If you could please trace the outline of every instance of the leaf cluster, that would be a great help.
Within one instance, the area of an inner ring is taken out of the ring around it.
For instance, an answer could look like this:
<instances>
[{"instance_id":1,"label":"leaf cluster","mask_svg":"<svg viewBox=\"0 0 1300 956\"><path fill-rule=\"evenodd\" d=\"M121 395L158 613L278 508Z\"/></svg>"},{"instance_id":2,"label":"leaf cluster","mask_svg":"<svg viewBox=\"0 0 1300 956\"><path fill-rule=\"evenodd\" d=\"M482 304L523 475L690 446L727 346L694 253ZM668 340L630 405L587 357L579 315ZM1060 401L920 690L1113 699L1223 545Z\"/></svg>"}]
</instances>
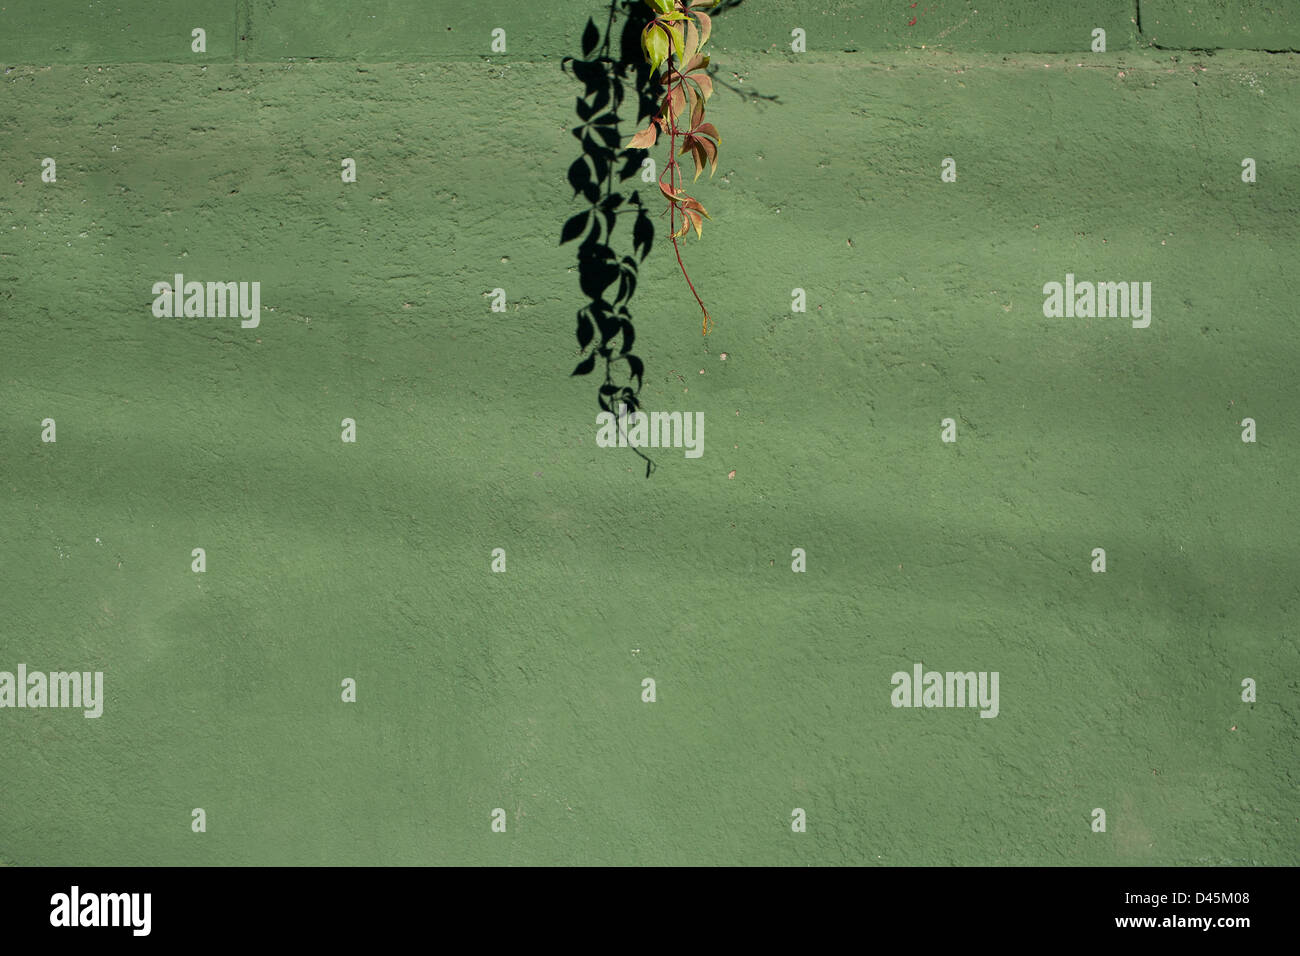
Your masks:
<instances>
[{"instance_id":1,"label":"leaf cluster","mask_svg":"<svg viewBox=\"0 0 1300 956\"><path fill-rule=\"evenodd\" d=\"M716 0L644 0L656 14L641 33L642 49L653 70L663 69L659 82L665 89L656 114L647 128L636 133L628 144L628 148L652 148L662 134L670 137L669 183L659 182L665 198L682 214L682 225L671 234L674 239L694 228L698 239L702 234L702 220L710 218L699 201L677 188L675 174L678 166L672 153L679 135L682 139L679 156L690 155L694 161L696 182L706 165L712 176L716 172L720 136L715 124L705 121L705 106L713 91L712 77L706 72L711 58L702 51L712 32L712 19L699 8L716 6ZM685 118L686 129L679 128L678 121Z\"/></svg>"}]
</instances>

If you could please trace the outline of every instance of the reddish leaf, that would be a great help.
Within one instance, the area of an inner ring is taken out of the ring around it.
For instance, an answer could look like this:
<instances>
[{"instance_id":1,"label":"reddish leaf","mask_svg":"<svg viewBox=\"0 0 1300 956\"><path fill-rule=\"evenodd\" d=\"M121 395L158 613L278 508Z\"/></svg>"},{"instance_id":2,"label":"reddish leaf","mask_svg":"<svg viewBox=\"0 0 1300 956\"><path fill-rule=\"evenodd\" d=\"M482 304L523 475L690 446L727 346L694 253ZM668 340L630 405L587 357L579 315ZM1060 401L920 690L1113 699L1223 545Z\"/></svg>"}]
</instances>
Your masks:
<instances>
[{"instance_id":1,"label":"reddish leaf","mask_svg":"<svg viewBox=\"0 0 1300 956\"><path fill-rule=\"evenodd\" d=\"M683 196L684 201L683 205L685 209L696 211L707 219L712 219L707 212L697 200L692 197L687 196Z\"/></svg>"},{"instance_id":2,"label":"reddish leaf","mask_svg":"<svg viewBox=\"0 0 1300 956\"><path fill-rule=\"evenodd\" d=\"M710 137L720 144L720 136L714 124L710 123L704 123L692 128L692 133Z\"/></svg>"},{"instance_id":3,"label":"reddish leaf","mask_svg":"<svg viewBox=\"0 0 1300 956\"><path fill-rule=\"evenodd\" d=\"M654 146L657 140L657 131L653 122L647 128L636 133L629 142L626 148L640 148L647 149Z\"/></svg>"},{"instance_id":4,"label":"reddish leaf","mask_svg":"<svg viewBox=\"0 0 1300 956\"><path fill-rule=\"evenodd\" d=\"M683 62L692 61L700 45L700 34L694 21L688 21L686 27L686 39L683 58Z\"/></svg>"},{"instance_id":5,"label":"reddish leaf","mask_svg":"<svg viewBox=\"0 0 1300 956\"><path fill-rule=\"evenodd\" d=\"M658 185L665 197L671 201L675 202L685 197L685 194L659 180Z\"/></svg>"},{"instance_id":6,"label":"reddish leaf","mask_svg":"<svg viewBox=\"0 0 1300 956\"><path fill-rule=\"evenodd\" d=\"M699 175L706 163L710 166L710 173L711 177L716 171L717 163L717 145L709 139L688 134L687 139L691 147L697 168L695 179L698 180Z\"/></svg>"},{"instance_id":7,"label":"reddish leaf","mask_svg":"<svg viewBox=\"0 0 1300 956\"><path fill-rule=\"evenodd\" d=\"M663 110L669 121L673 122L681 115L686 105L684 93L680 84L671 89L663 102Z\"/></svg>"},{"instance_id":8,"label":"reddish leaf","mask_svg":"<svg viewBox=\"0 0 1300 956\"><path fill-rule=\"evenodd\" d=\"M688 135L685 139L681 154L685 154L689 150L694 160L696 169L693 181L697 181L707 161L703 145L706 141L697 139Z\"/></svg>"},{"instance_id":9,"label":"reddish leaf","mask_svg":"<svg viewBox=\"0 0 1300 956\"><path fill-rule=\"evenodd\" d=\"M717 145L708 140L701 138L699 140L705 153L709 160L711 178L716 172L718 163L717 152Z\"/></svg>"},{"instance_id":10,"label":"reddish leaf","mask_svg":"<svg viewBox=\"0 0 1300 956\"><path fill-rule=\"evenodd\" d=\"M710 57L697 54L687 58L685 65L681 72L685 74L707 67Z\"/></svg>"},{"instance_id":11,"label":"reddish leaf","mask_svg":"<svg viewBox=\"0 0 1300 956\"><path fill-rule=\"evenodd\" d=\"M696 12L695 17L699 23L700 35L699 47L702 48L708 40L711 34L711 17L701 12Z\"/></svg>"}]
</instances>

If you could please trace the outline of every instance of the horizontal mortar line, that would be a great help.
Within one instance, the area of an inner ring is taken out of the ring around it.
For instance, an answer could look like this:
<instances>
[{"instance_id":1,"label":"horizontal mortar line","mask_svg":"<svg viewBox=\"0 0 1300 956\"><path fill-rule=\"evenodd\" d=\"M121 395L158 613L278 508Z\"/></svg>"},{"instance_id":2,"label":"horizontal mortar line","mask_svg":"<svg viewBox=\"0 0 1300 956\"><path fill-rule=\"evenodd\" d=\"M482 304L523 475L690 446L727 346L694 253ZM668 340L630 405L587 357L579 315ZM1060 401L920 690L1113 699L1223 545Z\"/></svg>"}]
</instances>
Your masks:
<instances>
[{"instance_id":1,"label":"horizontal mortar line","mask_svg":"<svg viewBox=\"0 0 1300 956\"><path fill-rule=\"evenodd\" d=\"M283 57L279 59L196 62L167 60L153 61L98 61L10 62L9 68L46 69L56 67L206 67L281 66L300 63L367 66L402 65L412 66L479 61L489 66L512 66L548 65L560 63L563 57L557 55L540 59L493 60L481 54L457 54L422 60L395 59L363 60L348 57L320 56ZM1036 50L1032 49L998 50L945 48L937 47L904 47L858 51L830 51L809 56L783 55L765 62L796 64L802 61L813 63L822 62L824 57L847 56L861 57L890 55L904 53L938 53L963 56L1060 56L1093 55L1088 50L1072 49ZM1138 54L1148 51L1215 54L1221 53L1260 54L1270 56L1300 54L1300 47L1279 49L1212 46L1168 46L1150 42L1143 46L1109 51L1107 55ZM739 54L746 60L764 55L764 50ZM1110 64L1085 64L1105 68Z\"/></svg>"},{"instance_id":2,"label":"horizontal mortar line","mask_svg":"<svg viewBox=\"0 0 1300 956\"><path fill-rule=\"evenodd\" d=\"M1236 52L1247 53L1255 53L1267 55L1293 54L1300 53L1300 47L1294 48L1269 49L1265 48L1211 47L1182 47L1166 46L1150 41L1145 48L1165 52L1207 53L1211 54Z\"/></svg>"}]
</instances>

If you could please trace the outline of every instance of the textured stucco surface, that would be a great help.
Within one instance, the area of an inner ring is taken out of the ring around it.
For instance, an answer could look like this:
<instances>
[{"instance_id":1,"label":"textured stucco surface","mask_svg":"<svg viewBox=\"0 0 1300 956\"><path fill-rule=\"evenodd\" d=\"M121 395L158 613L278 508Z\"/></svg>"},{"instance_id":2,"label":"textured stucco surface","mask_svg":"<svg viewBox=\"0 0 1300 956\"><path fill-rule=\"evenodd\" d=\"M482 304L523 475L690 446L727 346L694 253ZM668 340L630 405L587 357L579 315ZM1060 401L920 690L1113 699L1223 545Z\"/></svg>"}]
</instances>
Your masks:
<instances>
[{"instance_id":1,"label":"textured stucco surface","mask_svg":"<svg viewBox=\"0 0 1300 956\"><path fill-rule=\"evenodd\" d=\"M330 0L78 0L74 2L9 3L0 8L0 62L36 63L187 62L198 56L190 50L190 31L198 26L207 32L206 62L319 58L375 62L473 58L490 55L493 29L506 30L507 58L535 60L568 54L588 13L599 20L608 4L526 3L521 0L371 0L359 4ZM744 0L723 11L729 28L717 35L717 50L732 54L788 51L793 29L805 30L809 51L868 51L918 47L987 52L1090 50L1093 29L1105 29L1108 51L1145 46L1294 50L1300 47L1300 9L1285 0L1073 0L1069 3L1045 3L1041 0L914 0Z\"/></svg>"}]
</instances>

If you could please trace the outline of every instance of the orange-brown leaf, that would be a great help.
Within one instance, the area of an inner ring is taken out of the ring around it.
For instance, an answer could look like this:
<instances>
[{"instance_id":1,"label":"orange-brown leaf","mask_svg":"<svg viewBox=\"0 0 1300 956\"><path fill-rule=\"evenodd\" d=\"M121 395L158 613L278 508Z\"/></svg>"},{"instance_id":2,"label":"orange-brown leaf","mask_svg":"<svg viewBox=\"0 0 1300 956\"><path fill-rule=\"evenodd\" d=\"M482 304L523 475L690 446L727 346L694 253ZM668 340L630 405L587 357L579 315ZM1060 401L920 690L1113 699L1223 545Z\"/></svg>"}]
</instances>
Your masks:
<instances>
[{"instance_id":1,"label":"orange-brown leaf","mask_svg":"<svg viewBox=\"0 0 1300 956\"><path fill-rule=\"evenodd\" d=\"M711 34L711 17L701 12L695 12L695 18L699 22L700 38L697 49L702 48L708 40Z\"/></svg>"},{"instance_id":2,"label":"orange-brown leaf","mask_svg":"<svg viewBox=\"0 0 1300 956\"><path fill-rule=\"evenodd\" d=\"M693 60L700 44L700 34L694 21L688 21L686 27L686 40L683 53L682 62L688 62Z\"/></svg>"},{"instance_id":3,"label":"orange-brown leaf","mask_svg":"<svg viewBox=\"0 0 1300 956\"><path fill-rule=\"evenodd\" d=\"M690 223L695 229L698 239L702 238L702 221L700 215L696 212L688 209L687 213Z\"/></svg>"},{"instance_id":4,"label":"orange-brown leaf","mask_svg":"<svg viewBox=\"0 0 1300 956\"><path fill-rule=\"evenodd\" d=\"M717 145L712 141L702 137L692 137L693 141L698 144L703 156L706 157L710 166L710 173L711 177L716 171L717 165Z\"/></svg>"},{"instance_id":5,"label":"orange-brown leaf","mask_svg":"<svg viewBox=\"0 0 1300 956\"><path fill-rule=\"evenodd\" d=\"M655 124L651 123L647 128L636 133L631 139L626 148L640 148L647 149L654 146L657 140L657 132Z\"/></svg>"},{"instance_id":6,"label":"orange-brown leaf","mask_svg":"<svg viewBox=\"0 0 1300 956\"><path fill-rule=\"evenodd\" d=\"M684 93L680 84L671 89L664 99L664 112L670 123L680 117L686 105Z\"/></svg>"},{"instance_id":7,"label":"orange-brown leaf","mask_svg":"<svg viewBox=\"0 0 1300 956\"><path fill-rule=\"evenodd\" d=\"M675 202L684 198L689 198L685 194L671 186L659 180L658 185L665 197L671 201Z\"/></svg>"},{"instance_id":8,"label":"orange-brown leaf","mask_svg":"<svg viewBox=\"0 0 1300 956\"><path fill-rule=\"evenodd\" d=\"M689 150L694 160L696 169L694 180L697 181L707 161L707 154L704 148L705 141L686 135L680 154L684 154Z\"/></svg>"},{"instance_id":9,"label":"orange-brown leaf","mask_svg":"<svg viewBox=\"0 0 1300 956\"><path fill-rule=\"evenodd\" d=\"M705 218L712 220L707 212L698 201L692 197L686 196L682 196L683 200L683 207L688 210L695 210Z\"/></svg>"},{"instance_id":10,"label":"orange-brown leaf","mask_svg":"<svg viewBox=\"0 0 1300 956\"><path fill-rule=\"evenodd\" d=\"M694 124L691 131L694 134L707 136L720 143L720 136L714 124L710 123Z\"/></svg>"}]
</instances>

